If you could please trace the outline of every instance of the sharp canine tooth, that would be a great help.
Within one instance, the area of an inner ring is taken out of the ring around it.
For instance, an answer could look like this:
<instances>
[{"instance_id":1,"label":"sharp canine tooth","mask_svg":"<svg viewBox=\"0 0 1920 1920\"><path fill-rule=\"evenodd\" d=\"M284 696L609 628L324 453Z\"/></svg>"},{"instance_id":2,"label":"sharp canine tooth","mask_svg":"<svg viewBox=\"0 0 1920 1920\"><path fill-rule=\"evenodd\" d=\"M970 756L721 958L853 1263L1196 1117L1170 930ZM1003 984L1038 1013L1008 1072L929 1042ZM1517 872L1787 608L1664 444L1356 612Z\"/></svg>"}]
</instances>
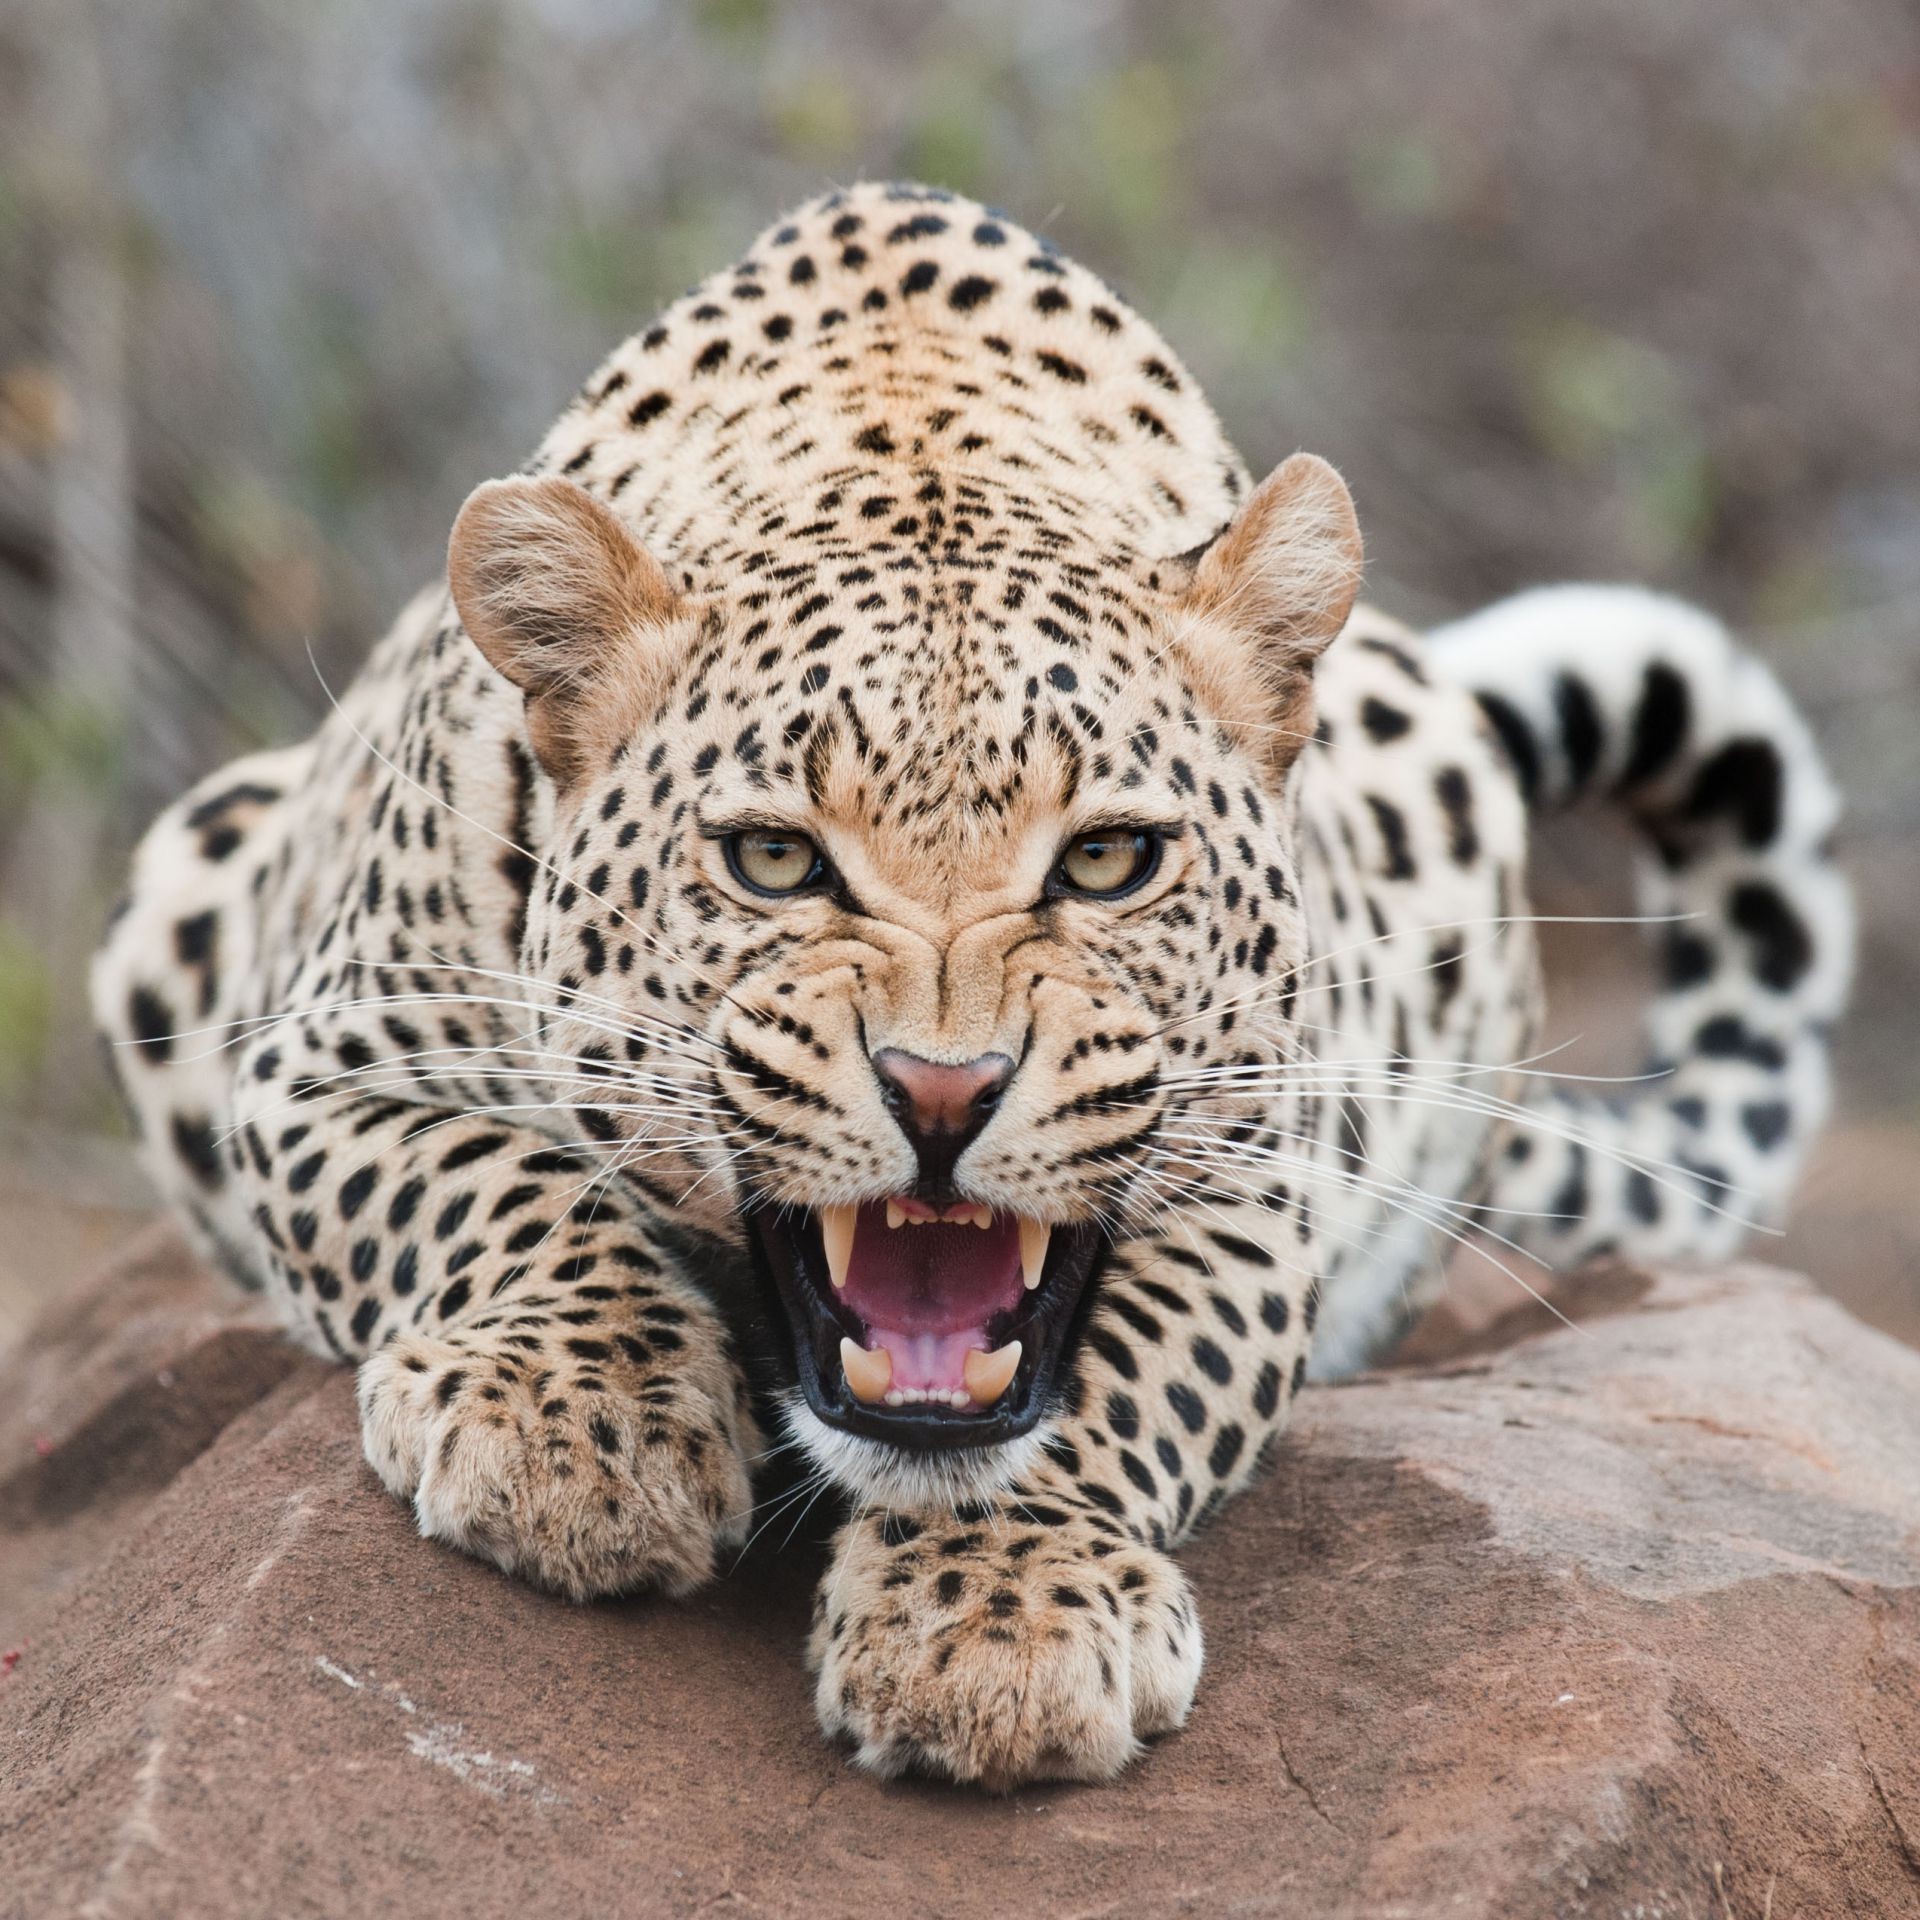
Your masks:
<instances>
[{"instance_id":1,"label":"sharp canine tooth","mask_svg":"<svg viewBox=\"0 0 1920 1920\"><path fill-rule=\"evenodd\" d=\"M1024 1217L1019 1221L1021 1258L1025 1288L1030 1291L1038 1287L1041 1282L1051 1231L1049 1224Z\"/></svg>"},{"instance_id":2,"label":"sharp canine tooth","mask_svg":"<svg viewBox=\"0 0 1920 1920\"><path fill-rule=\"evenodd\" d=\"M849 1386L857 1399L870 1405L885 1399L896 1405L898 1400L889 1393L892 1377L892 1359L887 1349L867 1350L849 1337L843 1336L840 1346L840 1357Z\"/></svg>"},{"instance_id":3,"label":"sharp canine tooth","mask_svg":"<svg viewBox=\"0 0 1920 1920\"><path fill-rule=\"evenodd\" d=\"M837 1291L845 1288L858 1211L852 1206L829 1206L819 1209L819 1220L832 1286Z\"/></svg>"},{"instance_id":4,"label":"sharp canine tooth","mask_svg":"<svg viewBox=\"0 0 1920 1920\"><path fill-rule=\"evenodd\" d=\"M994 1404L1012 1381L1022 1354L1022 1343L1015 1339L991 1354L973 1350L966 1355L963 1365L963 1375L967 1392L976 1405L984 1407Z\"/></svg>"},{"instance_id":5,"label":"sharp canine tooth","mask_svg":"<svg viewBox=\"0 0 1920 1920\"><path fill-rule=\"evenodd\" d=\"M907 1217L896 1201L889 1199L886 1204L886 1224L889 1229L898 1229Z\"/></svg>"}]
</instances>

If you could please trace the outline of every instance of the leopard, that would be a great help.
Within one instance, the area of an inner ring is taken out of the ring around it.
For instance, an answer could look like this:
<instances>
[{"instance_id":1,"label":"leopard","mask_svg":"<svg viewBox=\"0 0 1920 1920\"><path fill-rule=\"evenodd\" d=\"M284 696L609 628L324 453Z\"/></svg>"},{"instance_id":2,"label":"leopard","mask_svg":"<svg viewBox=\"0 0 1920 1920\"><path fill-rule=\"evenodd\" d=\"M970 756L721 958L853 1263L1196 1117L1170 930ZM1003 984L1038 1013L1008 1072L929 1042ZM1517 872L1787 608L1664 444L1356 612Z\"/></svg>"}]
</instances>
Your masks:
<instances>
[{"instance_id":1,"label":"leopard","mask_svg":"<svg viewBox=\"0 0 1920 1920\"><path fill-rule=\"evenodd\" d=\"M1602 1258L1719 1260L1780 1214L1826 1115L1853 940L1834 789L1806 724L1770 670L1708 613L1633 585L1542 586L1426 632L1365 604L1357 509L1333 466L1302 451L1257 482L1175 350L1099 278L1007 215L938 187L869 182L816 197L610 353L521 468L472 492L452 528L445 573L417 594L305 742L249 754L197 784L146 833L92 973L92 999L151 1174L204 1250L310 1348L353 1368L365 1462L427 1537L576 1602L644 1590L684 1597L739 1562L769 1477L796 1473L835 1504L804 1653L821 1730L868 1770L978 1784L1107 1779L1188 1719L1203 1668L1203 1625L1177 1550L1263 1470L1302 1391L1373 1364L1436 1296L1458 1243L1515 1274ZM1654 969L1645 1075L1597 1088L1553 1071L1527 862L1538 820L1589 806L1625 821Z\"/></svg>"}]
</instances>

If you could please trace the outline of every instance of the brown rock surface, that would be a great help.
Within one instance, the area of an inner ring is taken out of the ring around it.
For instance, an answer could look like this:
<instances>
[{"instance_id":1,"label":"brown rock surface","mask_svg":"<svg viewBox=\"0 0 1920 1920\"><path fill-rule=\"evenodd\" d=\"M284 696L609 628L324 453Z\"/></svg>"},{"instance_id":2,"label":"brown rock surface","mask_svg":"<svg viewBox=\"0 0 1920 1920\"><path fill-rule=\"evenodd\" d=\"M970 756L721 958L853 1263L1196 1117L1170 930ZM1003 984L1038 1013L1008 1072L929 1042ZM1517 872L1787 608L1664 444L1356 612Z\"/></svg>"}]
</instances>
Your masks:
<instances>
[{"instance_id":1,"label":"brown rock surface","mask_svg":"<svg viewBox=\"0 0 1920 1920\"><path fill-rule=\"evenodd\" d=\"M277 1344L165 1243L148 1243L57 1329L37 1335L0 1373L0 1648L21 1656L0 1682L0 1915L27 1916L766 1913L1411 1916L1892 1916L1920 1914L1920 1360L1783 1275L1754 1267L1707 1277L1593 1274L1561 1291L1579 1333L1530 1308L1467 1337L1431 1323L1402 1367L1307 1396L1275 1473L1190 1551L1211 1657L1193 1724L1109 1789L1037 1789L1005 1799L864 1779L816 1737L799 1652L818 1543L754 1558L694 1603L567 1607L417 1538L359 1461L348 1378Z\"/></svg>"}]
</instances>

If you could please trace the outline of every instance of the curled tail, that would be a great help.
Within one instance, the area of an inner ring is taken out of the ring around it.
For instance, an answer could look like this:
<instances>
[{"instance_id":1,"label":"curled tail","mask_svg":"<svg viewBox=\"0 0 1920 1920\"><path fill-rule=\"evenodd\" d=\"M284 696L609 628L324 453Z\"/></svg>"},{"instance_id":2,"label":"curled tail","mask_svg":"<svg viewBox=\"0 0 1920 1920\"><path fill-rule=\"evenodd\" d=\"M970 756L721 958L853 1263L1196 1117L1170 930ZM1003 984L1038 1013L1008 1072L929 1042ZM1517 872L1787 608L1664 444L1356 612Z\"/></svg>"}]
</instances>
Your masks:
<instances>
[{"instance_id":1,"label":"curled tail","mask_svg":"<svg viewBox=\"0 0 1920 1920\"><path fill-rule=\"evenodd\" d=\"M1654 927L1663 983L1646 1016L1655 1079L1617 1099L1590 1092L1526 1096L1532 1124L1516 1127L1492 1173L1486 1201L1492 1228L1556 1267L1613 1250L1648 1258L1729 1256L1752 1225L1777 1222L1830 1106L1832 1032L1848 995L1854 936L1851 891L1832 854L1840 801L1806 725L1770 671L1702 611L1636 588L1564 587L1524 593L1433 635L1434 664L1477 697L1503 742L1528 802L1543 810L1603 799L1627 811L1643 839L1636 863L1642 913L1678 917Z\"/></svg>"}]
</instances>

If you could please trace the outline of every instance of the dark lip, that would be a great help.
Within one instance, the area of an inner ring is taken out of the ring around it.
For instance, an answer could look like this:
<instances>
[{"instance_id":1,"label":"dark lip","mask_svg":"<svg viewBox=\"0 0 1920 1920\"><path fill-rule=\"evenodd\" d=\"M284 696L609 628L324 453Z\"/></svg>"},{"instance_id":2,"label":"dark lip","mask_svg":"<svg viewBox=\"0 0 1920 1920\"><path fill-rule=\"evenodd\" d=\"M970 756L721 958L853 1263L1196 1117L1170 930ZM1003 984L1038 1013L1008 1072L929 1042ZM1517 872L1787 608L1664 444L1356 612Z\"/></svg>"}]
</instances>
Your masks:
<instances>
[{"instance_id":1,"label":"dark lip","mask_svg":"<svg viewBox=\"0 0 1920 1920\"><path fill-rule=\"evenodd\" d=\"M1096 1271L1107 1244L1102 1230L1090 1223L1054 1227L1041 1283L1017 1308L989 1324L996 1339L1021 1338L1025 1346L1019 1370L1000 1400L986 1413L925 1406L875 1407L856 1400L844 1381L838 1350L842 1335L860 1339L867 1329L832 1293L817 1220L809 1209L783 1207L755 1209L748 1217L755 1264L777 1297L789 1332L797 1381L810 1410L827 1426L910 1450L930 1452L1001 1445L1032 1430L1051 1404L1063 1362L1078 1335Z\"/></svg>"}]
</instances>

